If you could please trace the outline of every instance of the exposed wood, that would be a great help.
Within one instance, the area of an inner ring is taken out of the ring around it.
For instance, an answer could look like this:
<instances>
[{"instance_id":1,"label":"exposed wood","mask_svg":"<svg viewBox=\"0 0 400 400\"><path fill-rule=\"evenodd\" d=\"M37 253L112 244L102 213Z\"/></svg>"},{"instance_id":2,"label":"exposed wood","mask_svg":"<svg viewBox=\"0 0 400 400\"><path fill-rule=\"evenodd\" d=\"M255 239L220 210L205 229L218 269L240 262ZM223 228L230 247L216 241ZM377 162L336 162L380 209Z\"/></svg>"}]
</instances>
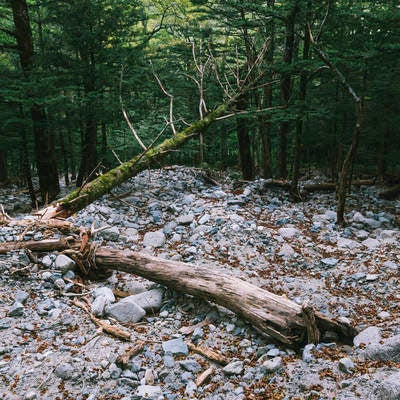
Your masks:
<instances>
[{"instance_id":1,"label":"exposed wood","mask_svg":"<svg viewBox=\"0 0 400 400\"><path fill-rule=\"evenodd\" d=\"M307 341L307 327L310 321L305 321L301 306L282 296L276 295L268 291L255 286L243 280L225 274L211 268L162 259L145 254L128 250L120 250L107 247L100 247L95 250L94 259L96 267L122 271L138 275L176 290L214 302L227 308L251 323L260 333L270 336L276 340L294 347L299 346ZM357 331L348 324L331 319L319 312L315 312L315 325L322 334L326 331L333 331L337 333L340 340L350 344ZM74 246L79 248L79 242L59 241L46 241L33 243L21 242L4 244L0 246L0 254L15 248L21 248L25 246L33 250L37 249L44 251L45 245L48 244L47 250L67 248Z\"/></svg>"},{"instance_id":2,"label":"exposed wood","mask_svg":"<svg viewBox=\"0 0 400 400\"><path fill-rule=\"evenodd\" d=\"M128 367L129 360L133 357L140 353L143 349L146 343L146 342L139 340L135 346L127 348L124 353L119 355L116 360L116 364L120 367L124 369Z\"/></svg>"},{"instance_id":3,"label":"exposed wood","mask_svg":"<svg viewBox=\"0 0 400 400\"><path fill-rule=\"evenodd\" d=\"M28 249L32 251L40 252L59 251L64 250L70 248L79 248L79 242L75 241L74 237L68 237L60 239L49 239L41 241L33 241L8 242L0 244L0 254L5 254L11 251L23 249Z\"/></svg>"},{"instance_id":4,"label":"exposed wood","mask_svg":"<svg viewBox=\"0 0 400 400\"><path fill-rule=\"evenodd\" d=\"M184 335L188 335L192 333L198 328L204 327L210 323L210 320L207 318L202 321L194 325L190 326L185 326L179 329L179 332Z\"/></svg>"},{"instance_id":5,"label":"exposed wood","mask_svg":"<svg viewBox=\"0 0 400 400\"><path fill-rule=\"evenodd\" d=\"M72 302L76 307L80 308L86 312L89 316L91 320L94 324L98 326L105 332L113 336L123 339L130 339L131 334L117 326L114 326L109 324L104 321L97 318L90 312L86 304L83 303L76 299L75 298Z\"/></svg>"},{"instance_id":6,"label":"exposed wood","mask_svg":"<svg viewBox=\"0 0 400 400\"><path fill-rule=\"evenodd\" d=\"M195 383L197 387L199 387L206 383L211 377L214 374L215 370L213 367L209 367L209 368L202 372L196 379Z\"/></svg>"},{"instance_id":7,"label":"exposed wood","mask_svg":"<svg viewBox=\"0 0 400 400\"><path fill-rule=\"evenodd\" d=\"M400 183L399 185L393 186L379 193L379 197L383 199L390 200L396 199L400 194Z\"/></svg>"},{"instance_id":8,"label":"exposed wood","mask_svg":"<svg viewBox=\"0 0 400 400\"><path fill-rule=\"evenodd\" d=\"M197 353L209 359L210 360L222 365L227 365L229 361L226 357L214 351L207 348L197 346L192 343L188 343L188 348L192 351Z\"/></svg>"},{"instance_id":9,"label":"exposed wood","mask_svg":"<svg viewBox=\"0 0 400 400\"><path fill-rule=\"evenodd\" d=\"M336 189L336 184L332 182L331 182L326 183L310 184L304 185L304 190L309 192L326 191L335 191ZM374 183L376 182L372 179L367 179L363 180L359 180L350 182L352 186L368 186L376 184Z\"/></svg>"}]
</instances>

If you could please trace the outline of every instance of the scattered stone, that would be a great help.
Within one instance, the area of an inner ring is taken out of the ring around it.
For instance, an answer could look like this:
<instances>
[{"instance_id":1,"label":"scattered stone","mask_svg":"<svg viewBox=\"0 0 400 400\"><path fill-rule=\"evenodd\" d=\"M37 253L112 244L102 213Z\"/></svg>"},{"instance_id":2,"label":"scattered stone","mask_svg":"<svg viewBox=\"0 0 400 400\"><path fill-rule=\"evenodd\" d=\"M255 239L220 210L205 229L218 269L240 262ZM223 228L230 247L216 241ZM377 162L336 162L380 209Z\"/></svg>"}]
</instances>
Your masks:
<instances>
[{"instance_id":1,"label":"scattered stone","mask_svg":"<svg viewBox=\"0 0 400 400\"><path fill-rule=\"evenodd\" d=\"M69 363L64 362L64 363L59 364L56 368L54 372L56 376L63 380L68 380L72 379L75 370L73 366Z\"/></svg>"},{"instance_id":2,"label":"scattered stone","mask_svg":"<svg viewBox=\"0 0 400 400\"><path fill-rule=\"evenodd\" d=\"M339 359L338 364L340 372L341 371L346 373L350 373L354 371L355 367L354 364L350 358L346 357Z\"/></svg>"},{"instance_id":3,"label":"scattered stone","mask_svg":"<svg viewBox=\"0 0 400 400\"><path fill-rule=\"evenodd\" d=\"M280 228L278 231L279 235L283 237L285 239L291 239L299 235L299 230L295 228L288 227L286 228Z\"/></svg>"},{"instance_id":4,"label":"scattered stone","mask_svg":"<svg viewBox=\"0 0 400 400\"><path fill-rule=\"evenodd\" d=\"M145 310L136 304L132 302L126 302L120 301L120 302L110 305L106 308L106 313L114 318L120 322L129 323L135 323L140 321L146 314Z\"/></svg>"},{"instance_id":5,"label":"scattered stone","mask_svg":"<svg viewBox=\"0 0 400 400\"><path fill-rule=\"evenodd\" d=\"M284 258L290 258L296 255L297 254L294 250L289 244L285 243L284 243L281 248L278 254L280 256Z\"/></svg>"},{"instance_id":6,"label":"scattered stone","mask_svg":"<svg viewBox=\"0 0 400 400\"><path fill-rule=\"evenodd\" d=\"M143 241L143 245L144 247L153 248L158 248L164 246L166 240L165 235L162 230L158 230L158 231L151 232L147 232L144 236Z\"/></svg>"},{"instance_id":7,"label":"scattered stone","mask_svg":"<svg viewBox=\"0 0 400 400\"><path fill-rule=\"evenodd\" d=\"M186 359L179 362L180 365L184 370L195 373L199 372L201 370L201 366L196 360L192 359Z\"/></svg>"},{"instance_id":8,"label":"scattered stone","mask_svg":"<svg viewBox=\"0 0 400 400\"><path fill-rule=\"evenodd\" d=\"M110 288L103 286L96 288L93 292L93 296L96 298L100 296L104 296L110 303L113 303L115 301L115 297L113 292Z\"/></svg>"},{"instance_id":9,"label":"scattered stone","mask_svg":"<svg viewBox=\"0 0 400 400\"><path fill-rule=\"evenodd\" d=\"M8 312L7 315L10 317L17 317L22 316L24 311L24 307L22 303L18 302L15 302L11 307Z\"/></svg>"},{"instance_id":10,"label":"scattered stone","mask_svg":"<svg viewBox=\"0 0 400 400\"><path fill-rule=\"evenodd\" d=\"M96 316L101 317L105 314L105 309L110 303L109 298L103 295L96 297L94 301L91 304L91 310L92 314Z\"/></svg>"},{"instance_id":11,"label":"scattered stone","mask_svg":"<svg viewBox=\"0 0 400 400\"><path fill-rule=\"evenodd\" d=\"M159 309L162 305L163 296L165 291L163 288L156 288L158 289L153 289L134 295L129 296L120 301L123 302L132 302L136 304L142 308L146 311L155 311Z\"/></svg>"},{"instance_id":12,"label":"scattered stone","mask_svg":"<svg viewBox=\"0 0 400 400\"><path fill-rule=\"evenodd\" d=\"M381 244L379 240L371 238L369 238L363 241L362 242L363 246L367 247L368 249L373 250L380 246L380 244Z\"/></svg>"},{"instance_id":13,"label":"scattered stone","mask_svg":"<svg viewBox=\"0 0 400 400\"><path fill-rule=\"evenodd\" d=\"M114 226L113 227L103 230L99 232L99 236L108 241L118 241L120 237L120 233L118 227Z\"/></svg>"},{"instance_id":14,"label":"scattered stone","mask_svg":"<svg viewBox=\"0 0 400 400\"><path fill-rule=\"evenodd\" d=\"M178 339L173 339L163 342L162 341L162 346L163 350L165 353L169 353L173 355L188 355L189 351L187 346L185 342L184 342L182 338L176 338Z\"/></svg>"},{"instance_id":15,"label":"scattered stone","mask_svg":"<svg viewBox=\"0 0 400 400\"><path fill-rule=\"evenodd\" d=\"M194 220L194 214L186 214L188 215L183 215L179 217L178 217L176 221L178 225L190 225Z\"/></svg>"},{"instance_id":16,"label":"scattered stone","mask_svg":"<svg viewBox=\"0 0 400 400\"><path fill-rule=\"evenodd\" d=\"M304 347L302 355L302 358L305 363L309 363L316 359L312 352L315 348L315 345L313 344L309 344Z\"/></svg>"},{"instance_id":17,"label":"scattered stone","mask_svg":"<svg viewBox=\"0 0 400 400\"><path fill-rule=\"evenodd\" d=\"M275 357L271 359L264 362L262 365L263 370L267 373L271 373L280 370L283 366L282 358L280 357Z\"/></svg>"},{"instance_id":18,"label":"scattered stone","mask_svg":"<svg viewBox=\"0 0 400 400\"><path fill-rule=\"evenodd\" d=\"M375 326L372 326L367 328L362 331L356 336L354 337L353 342L356 347L358 347L362 344L366 344L364 345L379 343L381 339L381 329Z\"/></svg>"},{"instance_id":19,"label":"scattered stone","mask_svg":"<svg viewBox=\"0 0 400 400\"><path fill-rule=\"evenodd\" d=\"M222 370L226 375L241 375L244 369L244 365L243 361L237 360L239 361L234 361L226 365Z\"/></svg>"},{"instance_id":20,"label":"scattered stone","mask_svg":"<svg viewBox=\"0 0 400 400\"><path fill-rule=\"evenodd\" d=\"M136 395L138 399L159 400L159 399L162 395L163 394L161 386L142 385L137 387L137 390L135 394Z\"/></svg>"},{"instance_id":21,"label":"scattered stone","mask_svg":"<svg viewBox=\"0 0 400 400\"><path fill-rule=\"evenodd\" d=\"M51 268L51 267L53 263L52 258L51 260L50 256L47 255L43 257L42 261L42 265L46 268Z\"/></svg>"},{"instance_id":22,"label":"scattered stone","mask_svg":"<svg viewBox=\"0 0 400 400\"><path fill-rule=\"evenodd\" d=\"M339 260L335 258L331 257L327 258L325 258L320 261L324 264L324 265L328 267L332 267L336 266Z\"/></svg>"},{"instance_id":23,"label":"scattered stone","mask_svg":"<svg viewBox=\"0 0 400 400\"><path fill-rule=\"evenodd\" d=\"M400 400L400 372L392 374L381 382L378 383L374 390L374 398L377 400Z\"/></svg>"},{"instance_id":24,"label":"scattered stone","mask_svg":"<svg viewBox=\"0 0 400 400\"><path fill-rule=\"evenodd\" d=\"M15 296L15 302L18 302L24 304L27 300L29 297L29 293L25 291L18 290Z\"/></svg>"},{"instance_id":25,"label":"scattered stone","mask_svg":"<svg viewBox=\"0 0 400 400\"><path fill-rule=\"evenodd\" d=\"M61 271L61 273L65 274L68 270L72 270L75 268L76 264L72 259L62 254L56 257L55 263L55 267L56 269Z\"/></svg>"},{"instance_id":26,"label":"scattered stone","mask_svg":"<svg viewBox=\"0 0 400 400\"><path fill-rule=\"evenodd\" d=\"M383 344L377 343L371 343L367 345L365 351L367 358L377 361L387 361L400 362L400 335L397 335L385 340Z\"/></svg>"}]
</instances>

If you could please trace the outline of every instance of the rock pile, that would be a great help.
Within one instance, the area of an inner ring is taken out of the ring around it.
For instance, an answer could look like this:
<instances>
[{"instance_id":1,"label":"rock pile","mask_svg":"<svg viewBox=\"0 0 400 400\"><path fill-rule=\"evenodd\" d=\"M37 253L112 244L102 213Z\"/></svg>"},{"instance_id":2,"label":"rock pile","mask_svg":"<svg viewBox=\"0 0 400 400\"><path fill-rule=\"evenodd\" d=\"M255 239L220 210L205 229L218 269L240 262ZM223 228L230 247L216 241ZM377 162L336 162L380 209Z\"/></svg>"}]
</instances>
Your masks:
<instances>
[{"instance_id":1,"label":"rock pile","mask_svg":"<svg viewBox=\"0 0 400 400\"><path fill-rule=\"evenodd\" d=\"M400 234L395 222L400 203L383 201L377 198L375 188L361 189L349 198L348 227L339 229L335 224L334 200L331 194L315 194L303 203L292 204L285 192L266 189L263 179L238 188L227 178L219 187L210 185L197 170L177 167L142 173L70 219L77 226L107 227L98 233L97 240L111 246L142 251L165 258L205 265L234 275L279 294L283 294L300 304L307 301L321 312L350 322L361 330L352 347L335 343L335 333L326 334L319 345L306 345L299 354L260 335L244 322L228 311L207 302L167 290L141 278L116 272L100 281L81 281L72 259L59 253L42 254L37 260L20 250L0 257L0 398L5 400L22 399L189 399L228 400L277 398L362 399L400 399L399 372L399 298ZM0 227L0 242L60 237L60 233L15 226ZM131 335L129 340L118 339L101 331L86 312L73 305L85 299L94 317L108 324L121 327ZM1 202L14 196L3 190L0 194Z\"/></svg>"}]
</instances>

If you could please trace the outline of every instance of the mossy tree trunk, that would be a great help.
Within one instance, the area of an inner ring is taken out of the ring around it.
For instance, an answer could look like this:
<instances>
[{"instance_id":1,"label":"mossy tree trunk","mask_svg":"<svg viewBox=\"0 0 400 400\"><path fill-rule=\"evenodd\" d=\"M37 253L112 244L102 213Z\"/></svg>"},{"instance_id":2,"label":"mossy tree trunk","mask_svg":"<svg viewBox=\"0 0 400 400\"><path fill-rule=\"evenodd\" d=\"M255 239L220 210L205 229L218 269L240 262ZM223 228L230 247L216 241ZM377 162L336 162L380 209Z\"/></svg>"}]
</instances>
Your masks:
<instances>
[{"instance_id":1,"label":"mossy tree trunk","mask_svg":"<svg viewBox=\"0 0 400 400\"><path fill-rule=\"evenodd\" d=\"M192 138L199 136L200 133L205 133L208 126L225 113L230 105L236 99L232 99L228 102L221 105L204 117L204 119L197 121L182 131L177 133L172 137L165 140L157 146L148 150L117 167L102 175L72 192L63 198L56 201L50 206L43 210L44 218L49 219L56 216L63 217L67 217L82 209L126 180L149 167L155 161L160 161L167 153L178 148Z\"/></svg>"}]
</instances>

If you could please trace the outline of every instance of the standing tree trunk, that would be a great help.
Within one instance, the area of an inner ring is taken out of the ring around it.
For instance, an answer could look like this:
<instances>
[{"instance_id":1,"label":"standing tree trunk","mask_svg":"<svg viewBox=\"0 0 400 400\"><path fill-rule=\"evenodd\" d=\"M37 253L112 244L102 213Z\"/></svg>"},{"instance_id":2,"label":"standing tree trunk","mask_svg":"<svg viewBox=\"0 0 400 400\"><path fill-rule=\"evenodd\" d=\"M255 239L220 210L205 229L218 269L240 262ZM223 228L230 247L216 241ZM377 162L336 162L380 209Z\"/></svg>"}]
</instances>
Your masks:
<instances>
[{"instance_id":1,"label":"standing tree trunk","mask_svg":"<svg viewBox=\"0 0 400 400\"><path fill-rule=\"evenodd\" d=\"M59 186L54 141L49 132L44 106L35 102L31 107L31 116L33 124L33 130L35 145L35 155L38 172L40 189L42 201L51 200L55 199L59 191ZM21 66L24 73L25 77L29 78L34 68L34 48L31 28L26 0L13 0L11 1L15 31ZM37 95L30 93L29 95L34 99Z\"/></svg>"},{"instance_id":2,"label":"standing tree trunk","mask_svg":"<svg viewBox=\"0 0 400 400\"><path fill-rule=\"evenodd\" d=\"M86 67L84 79L84 89L87 102L85 113L85 124L81 147L81 160L79 172L76 184L79 188L85 180L92 180L95 176L95 171L97 164L97 130L96 107L95 92L96 88L95 63L94 54L85 50L81 50L81 57Z\"/></svg>"},{"instance_id":3,"label":"standing tree trunk","mask_svg":"<svg viewBox=\"0 0 400 400\"><path fill-rule=\"evenodd\" d=\"M59 135L59 139L62 156L63 163L64 175L65 185L68 186L70 182L69 181L69 173L68 160L63 133L62 133L60 129Z\"/></svg>"},{"instance_id":4,"label":"standing tree trunk","mask_svg":"<svg viewBox=\"0 0 400 400\"><path fill-rule=\"evenodd\" d=\"M295 143L295 149L292 174L291 193L296 199L300 198L299 193L298 186L300 171L300 165L302 149L302 144L301 142L303 134L304 124L304 111L306 106L305 102L307 89L308 75L307 71L303 70L300 77L299 98L302 105L303 111L302 115L296 120ZM307 0L307 6L304 30L304 36L303 59L305 62L309 59L310 51L310 37L308 34L308 27L311 22L312 4L312 0Z\"/></svg>"},{"instance_id":5,"label":"standing tree trunk","mask_svg":"<svg viewBox=\"0 0 400 400\"><path fill-rule=\"evenodd\" d=\"M0 183L4 183L7 182L8 178L7 158L7 154L6 150L2 149L0 149Z\"/></svg>"},{"instance_id":6,"label":"standing tree trunk","mask_svg":"<svg viewBox=\"0 0 400 400\"><path fill-rule=\"evenodd\" d=\"M27 138L26 132L24 128L22 128L21 137L22 135L22 144L21 142L22 150L22 171L23 177L28 187L31 203L31 207L37 207L37 201L35 191L33 185L30 165L28 149Z\"/></svg>"},{"instance_id":7,"label":"standing tree trunk","mask_svg":"<svg viewBox=\"0 0 400 400\"><path fill-rule=\"evenodd\" d=\"M241 117L239 116L236 121L237 129L237 133L239 148L240 165L242 173L243 180L254 180L254 166L253 159L251 151L251 144L249 132L248 127L248 122L247 118ZM245 110L248 104L246 97L241 97L238 102L238 106L240 110Z\"/></svg>"},{"instance_id":8,"label":"standing tree trunk","mask_svg":"<svg viewBox=\"0 0 400 400\"><path fill-rule=\"evenodd\" d=\"M285 28L285 47L283 60L286 65L287 70L292 63L295 44L295 21L299 8L296 0L286 19ZM287 165L287 157L288 137L290 129L290 125L289 120L285 119L281 121L279 131L279 143L278 166L278 173L279 177L286 178L288 174ZM292 72L288 71L282 73L280 86L281 94L281 101L283 106L288 106L292 91Z\"/></svg>"}]
</instances>

